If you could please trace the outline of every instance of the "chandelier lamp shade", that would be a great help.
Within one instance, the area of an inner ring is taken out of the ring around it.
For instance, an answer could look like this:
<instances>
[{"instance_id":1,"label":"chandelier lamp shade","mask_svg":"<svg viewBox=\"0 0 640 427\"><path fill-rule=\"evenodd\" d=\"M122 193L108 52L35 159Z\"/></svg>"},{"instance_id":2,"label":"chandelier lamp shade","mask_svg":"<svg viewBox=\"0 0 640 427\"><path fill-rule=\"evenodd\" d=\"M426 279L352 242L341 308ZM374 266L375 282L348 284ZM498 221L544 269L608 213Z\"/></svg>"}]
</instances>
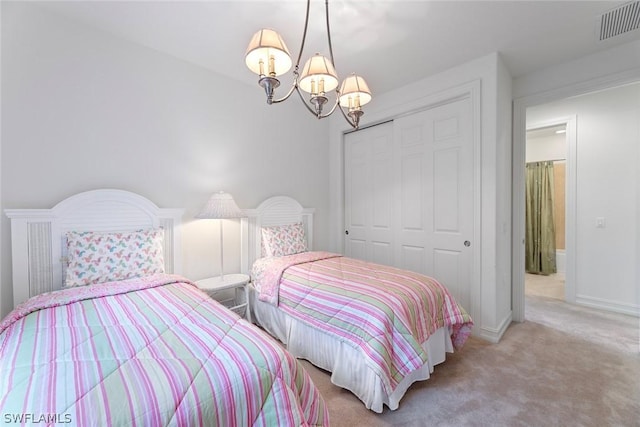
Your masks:
<instances>
[{"instance_id":1,"label":"chandelier lamp shade","mask_svg":"<svg viewBox=\"0 0 640 427\"><path fill-rule=\"evenodd\" d=\"M305 63L299 83L299 87L306 92L315 95L333 90L339 85L337 74L331 62L325 57L317 53Z\"/></svg>"},{"instance_id":2,"label":"chandelier lamp shade","mask_svg":"<svg viewBox=\"0 0 640 427\"><path fill-rule=\"evenodd\" d=\"M220 191L221 192L214 193L203 208L195 217L199 219L219 219L220 253L220 279L224 282L223 231L222 219L227 219L240 218L245 216L239 208L230 194Z\"/></svg>"},{"instance_id":3,"label":"chandelier lamp shade","mask_svg":"<svg viewBox=\"0 0 640 427\"><path fill-rule=\"evenodd\" d=\"M287 47L282 37L273 29L260 29L252 38L247 49L245 60L247 67L259 77L258 83L265 91L268 105L287 100L296 91L306 108L319 119L327 117L337 110L341 111L342 115L353 128L358 129L360 119L363 114L362 107L372 99L371 91L363 78L355 74L350 75L340 83L335 67L329 21L329 9L328 0L325 0L325 11L327 38L330 58L317 53L307 60L300 71L300 63L304 49L309 20L310 0L307 0L305 22L299 54L293 70L293 84L287 94L279 99L274 99L275 89L280 86L280 81L277 77L287 73L293 64ZM324 107L329 101L327 94L334 90L336 94L335 102L328 112ZM308 93L308 101L301 91Z\"/></svg>"},{"instance_id":4,"label":"chandelier lamp shade","mask_svg":"<svg viewBox=\"0 0 640 427\"><path fill-rule=\"evenodd\" d=\"M263 29L255 33L249 45L246 56L246 64L251 71L259 75L263 76L267 75L273 77L281 75L287 72L291 68L292 64L291 58L288 49L281 36L273 30L269 29Z\"/></svg>"}]
</instances>

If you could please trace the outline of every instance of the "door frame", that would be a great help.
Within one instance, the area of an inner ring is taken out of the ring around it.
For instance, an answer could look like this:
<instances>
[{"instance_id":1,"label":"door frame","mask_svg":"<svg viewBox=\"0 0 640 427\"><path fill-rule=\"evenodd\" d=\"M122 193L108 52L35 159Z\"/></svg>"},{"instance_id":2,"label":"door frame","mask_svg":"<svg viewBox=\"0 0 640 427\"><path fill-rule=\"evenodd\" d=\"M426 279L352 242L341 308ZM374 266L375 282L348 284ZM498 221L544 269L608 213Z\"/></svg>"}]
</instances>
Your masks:
<instances>
[{"instance_id":1,"label":"door frame","mask_svg":"<svg viewBox=\"0 0 640 427\"><path fill-rule=\"evenodd\" d=\"M524 265L525 209L524 191L525 187L524 179L525 175L524 171L526 142L526 112L527 108L597 91L640 81L640 69L634 69L629 71L622 72L535 94L514 99L513 108L512 192L512 317L514 321L521 322L525 321L525 296L524 289L525 269ZM575 298L575 281L573 292ZM573 250L574 258L577 250Z\"/></svg>"}]
</instances>

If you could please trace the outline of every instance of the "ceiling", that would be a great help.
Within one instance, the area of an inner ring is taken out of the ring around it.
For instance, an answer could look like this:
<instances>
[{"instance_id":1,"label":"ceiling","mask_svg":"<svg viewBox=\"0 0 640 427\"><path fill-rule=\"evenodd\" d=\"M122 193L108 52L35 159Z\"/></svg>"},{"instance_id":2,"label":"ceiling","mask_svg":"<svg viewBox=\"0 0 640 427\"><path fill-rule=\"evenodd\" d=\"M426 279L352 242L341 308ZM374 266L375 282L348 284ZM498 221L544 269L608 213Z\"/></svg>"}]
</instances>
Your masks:
<instances>
[{"instance_id":1,"label":"ceiling","mask_svg":"<svg viewBox=\"0 0 640 427\"><path fill-rule=\"evenodd\" d=\"M639 29L603 42L597 39L597 16L627 2L613 1L390 1L332 0L329 5L334 55L339 76L355 72L365 77L374 94L388 91L498 50L514 78L528 73L640 38ZM177 57L247 84L257 84L257 77L244 66L244 54L251 36L260 28L274 28L283 35L295 62L303 29L306 2L302 0L278 1L95 1L43 2L43 6L52 11L134 42ZM313 0L306 48L300 66L316 51L328 54L324 24L324 1Z\"/></svg>"}]
</instances>

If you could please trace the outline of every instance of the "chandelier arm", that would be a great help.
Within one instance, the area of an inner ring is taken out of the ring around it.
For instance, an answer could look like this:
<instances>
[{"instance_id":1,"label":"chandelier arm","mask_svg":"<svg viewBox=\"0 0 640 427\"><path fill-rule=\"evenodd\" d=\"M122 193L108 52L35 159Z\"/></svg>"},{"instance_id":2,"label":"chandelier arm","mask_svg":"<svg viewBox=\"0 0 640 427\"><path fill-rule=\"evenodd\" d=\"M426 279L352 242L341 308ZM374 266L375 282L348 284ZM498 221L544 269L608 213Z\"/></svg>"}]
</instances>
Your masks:
<instances>
[{"instance_id":1,"label":"chandelier arm","mask_svg":"<svg viewBox=\"0 0 640 427\"><path fill-rule=\"evenodd\" d=\"M358 129L358 124L354 123L348 116L344 111L344 109L343 108L339 108L339 110L344 118L354 129Z\"/></svg>"},{"instance_id":2,"label":"chandelier arm","mask_svg":"<svg viewBox=\"0 0 640 427\"><path fill-rule=\"evenodd\" d=\"M294 82L294 83L288 93L283 97L279 99L275 100L272 101L273 104L279 103L287 100L292 94L295 89L297 89L297 77L296 79Z\"/></svg>"},{"instance_id":3,"label":"chandelier arm","mask_svg":"<svg viewBox=\"0 0 640 427\"><path fill-rule=\"evenodd\" d=\"M303 52L305 44L308 26L309 17L310 9L310 0L307 0L306 13L305 22L302 39L301 40L301 45L299 51L299 53L296 64L296 69L298 69Z\"/></svg>"},{"instance_id":4,"label":"chandelier arm","mask_svg":"<svg viewBox=\"0 0 640 427\"><path fill-rule=\"evenodd\" d=\"M326 20L327 36L330 55L330 58L334 68L336 68L336 65L334 59L330 29L329 16L329 4L328 0L325 0L325 14Z\"/></svg>"},{"instance_id":5,"label":"chandelier arm","mask_svg":"<svg viewBox=\"0 0 640 427\"><path fill-rule=\"evenodd\" d=\"M339 104L339 99L336 99L336 101L330 111L317 117L321 119L329 116L334 113L336 109Z\"/></svg>"},{"instance_id":6,"label":"chandelier arm","mask_svg":"<svg viewBox=\"0 0 640 427\"><path fill-rule=\"evenodd\" d=\"M295 89L299 96L302 102L302 103L307 109L310 113L319 118L318 115L315 110L310 107L307 103L303 95L300 91L297 85L296 84Z\"/></svg>"}]
</instances>

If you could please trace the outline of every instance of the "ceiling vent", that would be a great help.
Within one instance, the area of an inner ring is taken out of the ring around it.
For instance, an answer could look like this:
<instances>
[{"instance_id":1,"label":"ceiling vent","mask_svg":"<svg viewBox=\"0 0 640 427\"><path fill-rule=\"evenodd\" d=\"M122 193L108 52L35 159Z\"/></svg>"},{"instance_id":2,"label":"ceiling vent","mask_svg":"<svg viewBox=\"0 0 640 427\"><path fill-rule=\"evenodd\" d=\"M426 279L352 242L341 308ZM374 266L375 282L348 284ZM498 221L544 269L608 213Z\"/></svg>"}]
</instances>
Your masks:
<instances>
[{"instance_id":1,"label":"ceiling vent","mask_svg":"<svg viewBox=\"0 0 640 427\"><path fill-rule=\"evenodd\" d=\"M601 15L599 21L599 40L602 41L630 32L640 28L640 1L634 1L622 5Z\"/></svg>"}]
</instances>

